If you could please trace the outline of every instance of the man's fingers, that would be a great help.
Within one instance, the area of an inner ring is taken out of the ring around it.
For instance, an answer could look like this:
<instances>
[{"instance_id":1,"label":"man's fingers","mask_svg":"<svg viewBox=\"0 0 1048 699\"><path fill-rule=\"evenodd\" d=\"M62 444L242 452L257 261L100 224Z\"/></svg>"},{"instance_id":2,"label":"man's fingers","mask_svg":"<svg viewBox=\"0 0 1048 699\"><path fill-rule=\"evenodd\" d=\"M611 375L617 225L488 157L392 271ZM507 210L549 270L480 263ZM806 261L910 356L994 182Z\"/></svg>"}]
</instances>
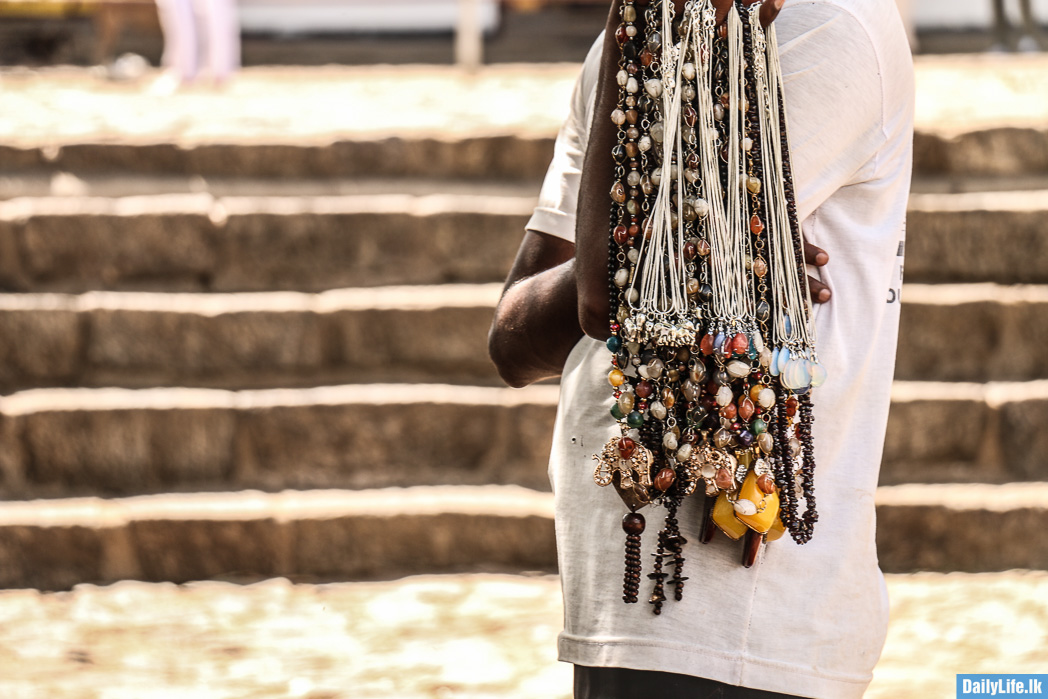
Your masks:
<instances>
[{"instance_id":1,"label":"man's fingers","mask_svg":"<svg viewBox=\"0 0 1048 699\"><path fill-rule=\"evenodd\" d=\"M762 25L766 28L775 20L782 8L785 0L764 0L760 12L760 18ZM718 25L724 22L734 1L732 0L712 0L714 8L716 9L716 21ZM751 5L762 0L744 0L744 5Z\"/></svg>"},{"instance_id":2,"label":"man's fingers","mask_svg":"<svg viewBox=\"0 0 1048 699\"><path fill-rule=\"evenodd\" d=\"M804 258L806 263L816 266L823 266L827 264L829 260L828 254L822 249L807 242L804 242Z\"/></svg>"},{"instance_id":3,"label":"man's fingers","mask_svg":"<svg viewBox=\"0 0 1048 699\"><path fill-rule=\"evenodd\" d=\"M822 282L808 275L808 280L813 303L824 303L830 300L832 294L828 286Z\"/></svg>"},{"instance_id":4,"label":"man's fingers","mask_svg":"<svg viewBox=\"0 0 1048 699\"><path fill-rule=\"evenodd\" d=\"M733 4L733 0L712 0L712 4L716 10L716 22L718 26L725 21L729 12L729 11Z\"/></svg>"},{"instance_id":5,"label":"man's fingers","mask_svg":"<svg viewBox=\"0 0 1048 699\"><path fill-rule=\"evenodd\" d=\"M764 0L763 4L760 11L760 20L763 27L767 28L776 19L784 4L785 0Z\"/></svg>"}]
</instances>

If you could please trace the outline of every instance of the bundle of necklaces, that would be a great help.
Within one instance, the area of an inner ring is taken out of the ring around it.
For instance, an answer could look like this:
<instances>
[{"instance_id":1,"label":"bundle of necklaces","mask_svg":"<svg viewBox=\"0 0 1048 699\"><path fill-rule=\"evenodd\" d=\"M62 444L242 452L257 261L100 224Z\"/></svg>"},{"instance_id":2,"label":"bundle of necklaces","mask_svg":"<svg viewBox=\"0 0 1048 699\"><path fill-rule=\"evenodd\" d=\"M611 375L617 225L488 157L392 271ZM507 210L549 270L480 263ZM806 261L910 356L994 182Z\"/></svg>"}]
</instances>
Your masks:
<instances>
[{"instance_id":1,"label":"bundle of necklaces","mask_svg":"<svg viewBox=\"0 0 1048 699\"><path fill-rule=\"evenodd\" d=\"M780 69L774 30L761 27L760 4L736 4L720 26L710 0L689 0L678 17L672 0L623 0L616 37L619 48L618 104L609 117L617 129L611 201L609 273L612 409L621 429L596 456L595 483L613 487L629 508L621 523L626 535L624 601L637 602L642 574L641 536L646 522L639 509L660 504L667 512L653 557L651 604L658 615L670 585L678 601L683 593L684 544L676 515L685 497L706 498L700 538L707 544L718 530L743 543L742 564L752 566L762 544L788 533L800 544L810 540L816 519L810 390L827 378L816 356L814 328L793 190Z\"/></svg>"}]
</instances>

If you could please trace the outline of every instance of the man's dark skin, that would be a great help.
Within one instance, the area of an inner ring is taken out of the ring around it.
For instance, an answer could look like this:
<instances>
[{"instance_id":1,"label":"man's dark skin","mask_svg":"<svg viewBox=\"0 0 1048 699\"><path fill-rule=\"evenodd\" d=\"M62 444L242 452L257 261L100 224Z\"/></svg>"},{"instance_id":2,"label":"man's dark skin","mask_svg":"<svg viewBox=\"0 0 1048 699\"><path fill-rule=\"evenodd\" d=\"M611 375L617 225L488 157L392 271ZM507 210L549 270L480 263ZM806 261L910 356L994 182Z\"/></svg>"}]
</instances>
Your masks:
<instances>
[{"instance_id":1,"label":"man's dark skin","mask_svg":"<svg viewBox=\"0 0 1048 699\"><path fill-rule=\"evenodd\" d=\"M621 0L613 0L607 23L592 126L581 177L575 243L537 231L526 231L499 302L489 334L489 353L502 379L510 386L522 387L543 379L559 376L571 350L584 334L599 340L607 339L609 302L607 276L609 195L613 174L611 154L617 128L608 117L616 105L619 90L615 81L618 51L613 34L618 25ZM760 12L763 25L768 26L780 11L785 0L766 0ZM825 251L805 242L805 261L818 267L830 261ZM822 303L831 299L829 287L809 276L813 301ZM727 16L732 0L714 0L720 22ZM675 0L678 13L683 9L684 0Z\"/></svg>"}]
</instances>

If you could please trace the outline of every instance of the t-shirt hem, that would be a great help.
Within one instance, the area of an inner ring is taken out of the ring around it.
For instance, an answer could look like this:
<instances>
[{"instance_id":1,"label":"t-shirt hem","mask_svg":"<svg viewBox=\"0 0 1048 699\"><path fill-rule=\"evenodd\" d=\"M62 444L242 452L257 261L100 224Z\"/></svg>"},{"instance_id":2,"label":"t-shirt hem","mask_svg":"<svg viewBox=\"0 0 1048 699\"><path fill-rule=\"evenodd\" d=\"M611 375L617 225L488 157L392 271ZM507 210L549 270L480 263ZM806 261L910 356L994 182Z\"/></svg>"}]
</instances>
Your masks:
<instances>
[{"instance_id":1,"label":"t-shirt hem","mask_svg":"<svg viewBox=\"0 0 1048 699\"><path fill-rule=\"evenodd\" d=\"M548 234L574 243L575 231L575 216L553 208L537 207L526 225L526 229Z\"/></svg>"},{"instance_id":2,"label":"t-shirt hem","mask_svg":"<svg viewBox=\"0 0 1048 699\"><path fill-rule=\"evenodd\" d=\"M829 675L804 667L742 655L731 655L691 645L661 643L644 639L615 639L599 640L574 637L562 632L558 642L559 660L588 667L615 667L639 670L652 670L697 676L728 684L816 699L861 699L873 675L864 676Z\"/></svg>"}]
</instances>

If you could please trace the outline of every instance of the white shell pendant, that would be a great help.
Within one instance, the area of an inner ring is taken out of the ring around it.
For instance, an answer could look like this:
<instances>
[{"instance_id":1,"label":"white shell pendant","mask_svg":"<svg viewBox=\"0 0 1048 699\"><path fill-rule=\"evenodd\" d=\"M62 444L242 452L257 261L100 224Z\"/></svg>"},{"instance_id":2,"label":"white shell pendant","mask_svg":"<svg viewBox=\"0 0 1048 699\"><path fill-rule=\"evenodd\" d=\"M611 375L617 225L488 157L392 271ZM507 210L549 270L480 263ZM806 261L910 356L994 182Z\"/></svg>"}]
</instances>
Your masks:
<instances>
[{"instance_id":1,"label":"white shell pendant","mask_svg":"<svg viewBox=\"0 0 1048 699\"><path fill-rule=\"evenodd\" d=\"M734 502L733 506L736 513L740 515L747 516L755 515L757 512L757 505L748 499L740 498Z\"/></svg>"}]
</instances>

